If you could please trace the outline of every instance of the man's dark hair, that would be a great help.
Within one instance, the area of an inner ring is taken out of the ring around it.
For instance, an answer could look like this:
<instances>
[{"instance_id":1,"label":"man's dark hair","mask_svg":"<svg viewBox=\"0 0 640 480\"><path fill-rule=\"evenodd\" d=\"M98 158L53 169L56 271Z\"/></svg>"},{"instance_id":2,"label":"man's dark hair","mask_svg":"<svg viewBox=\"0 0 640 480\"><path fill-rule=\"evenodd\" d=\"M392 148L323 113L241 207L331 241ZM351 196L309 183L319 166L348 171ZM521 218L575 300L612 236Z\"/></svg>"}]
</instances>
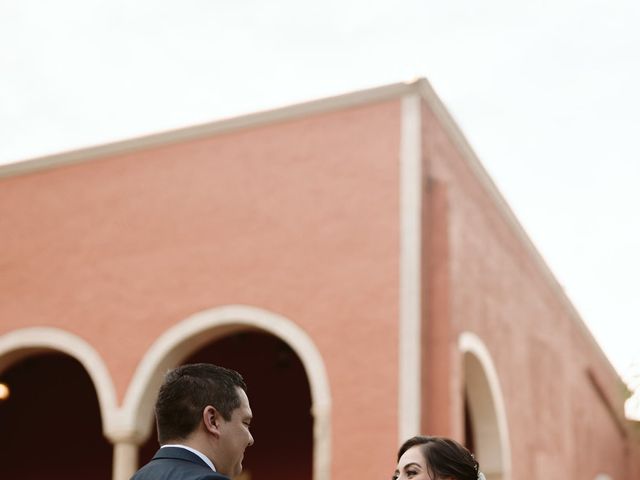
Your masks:
<instances>
[{"instance_id":1,"label":"man's dark hair","mask_svg":"<svg viewBox=\"0 0 640 480\"><path fill-rule=\"evenodd\" d=\"M424 457L429 476L432 480L436 480L444 478L452 478L456 480L478 480L479 465L471 453L466 448L455 441L444 437L424 436L415 436L403 443L398 452L397 460L399 461L403 454L409 449L417 445L421 445L421 450Z\"/></svg>"},{"instance_id":2,"label":"man's dark hair","mask_svg":"<svg viewBox=\"0 0 640 480\"><path fill-rule=\"evenodd\" d=\"M242 377L238 372L211 364L200 363L180 366L168 372L160 389L155 407L158 440L161 445L173 440L185 439L194 431L201 420L204 408L209 405L213 406L222 416L225 420L229 421L233 411L241 405L237 390L238 387L246 391L247 387Z\"/></svg>"}]
</instances>

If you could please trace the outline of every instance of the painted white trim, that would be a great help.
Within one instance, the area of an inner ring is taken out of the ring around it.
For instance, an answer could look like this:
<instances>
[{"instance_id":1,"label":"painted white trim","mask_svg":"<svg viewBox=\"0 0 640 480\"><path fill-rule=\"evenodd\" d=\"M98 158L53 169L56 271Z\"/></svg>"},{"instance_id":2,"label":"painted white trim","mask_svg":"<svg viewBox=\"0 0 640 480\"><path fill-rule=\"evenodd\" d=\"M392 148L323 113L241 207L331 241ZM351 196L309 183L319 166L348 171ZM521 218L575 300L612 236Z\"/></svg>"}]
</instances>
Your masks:
<instances>
[{"instance_id":1,"label":"painted white trim","mask_svg":"<svg viewBox=\"0 0 640 480\"><path fill-rule=\"evenodd\" d=\"M402 98L402 110L400 166L400 256L399 367L398 432L400 442L419 433L421 418L421 257L422 178L421 157L421 97L413 93Z\"/></svg>"},{"instance_id":2,"label":"painted white trim","mask_svg":"<svg viewBox=\"0 0 640 480\"><path fill-rule=\"evenodd\" d=\"M613 480L613 476L612 478L610 475L603 473L598 473L594 479L595 480Z\"/></svg>"},{"instance_id":3,"label":"painted white trim","mask_svg":"<svg viewBox=\"0 0 640 480\"><path fill-rule=\"evenodd\" d=\"M331 398L328 377L321 355L309 335L297 325L285 317L255 307L240 305L231 305L204 311L193 315L169 329L156 340L144 356L137 369L126 393L121 413L120 424L123 429L128 430L128 436L142 442L149 434L153 405L164 374L167 370L176 366L188 355L215 339L232 332L250 329L261 329L281 339L289 345L299 357L305 369L310 385L314 423L313 480L329 480L331 461Z\"/></svg>"},{"instance_id":4,"label":"painted white trim","mask_svg":"<svg viewBox=\"0 0 640 480\"><path fill-rule=\"evenodd\" d=\"M117 411L116 394L114 384L107 368L101 357L91 345L76 335L57 328L45 327L34 327L15 330L0 336L0 371L10 367L14 362L38 352L49 351L58 351L66 354L78 360L90 377L96 390L101 415L103 432L108 436L110 426Z\"/></svg>"},{"instance_id":5,"label":"painted white trim","mask_svg":"<svg viewBox=\"0 0 640 480\"><path fill-rule=\"evenodd\" d=\"M472 354L477 360L482 368L489 387L493 408L495 412L500 448L500 454L502 466L501 480L511 480L511 454L506 409L499 380L496 369L488 349L482 340L475 334L471 332L463 332L459 338L458 345L459 349L462 354ZM465 374L462 380L465 381L467 372Z\"/></svg>"},{"instance_id":6,"label":"painted white trim","mask_svg":"<svg viewBox=\"0 0 640 480\"><path fill-rule=\"evenodd\" d=\"M224 119L203 124L106 144L17 162L0 166L0 178L24 174L65 165L80 163L94 159L112 155L124 154L143 149L167 145L250 128L292 120L303 117L394 99L411 92L416 92L416 81L392 84L344 94L236 117Z\"/></svg>"}]
</instances>

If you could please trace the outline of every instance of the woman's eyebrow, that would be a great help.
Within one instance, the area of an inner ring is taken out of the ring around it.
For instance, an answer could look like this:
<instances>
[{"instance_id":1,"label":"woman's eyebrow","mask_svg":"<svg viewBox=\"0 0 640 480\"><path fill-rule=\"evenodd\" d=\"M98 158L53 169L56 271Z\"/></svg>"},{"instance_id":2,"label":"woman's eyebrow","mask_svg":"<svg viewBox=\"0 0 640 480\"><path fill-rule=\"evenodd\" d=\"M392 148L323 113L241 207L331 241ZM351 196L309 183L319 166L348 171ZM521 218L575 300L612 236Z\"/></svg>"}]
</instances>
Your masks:
<instances>
[{"instance_id":1,"label":"woman's eyebrow","mask_svg":"<svg viewBox=\"0 0 640 480\"><path fill-rule=\"evenodd\" d=\"M416 462L412 462L402 467L406 470L408 467L415 466L421 468L422 468L421 465Z\"/></svg>"}]
</instances>

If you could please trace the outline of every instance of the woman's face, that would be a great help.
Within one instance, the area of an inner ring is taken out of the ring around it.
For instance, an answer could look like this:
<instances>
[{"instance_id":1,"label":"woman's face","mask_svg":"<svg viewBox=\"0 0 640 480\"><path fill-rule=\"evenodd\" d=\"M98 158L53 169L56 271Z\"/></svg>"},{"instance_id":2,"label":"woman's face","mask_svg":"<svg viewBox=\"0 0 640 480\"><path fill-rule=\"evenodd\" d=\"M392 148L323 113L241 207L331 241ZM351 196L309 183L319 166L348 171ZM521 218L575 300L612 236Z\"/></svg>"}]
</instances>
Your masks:
<instances>
[{"instance_id":1,"label":"woman's face","mask_svg":"<svg viewBox=\"0 0 640 480\"><path fill-rule=\"evenodd\" d=\"M406 480L410 479L415 480L431 480L426 467L426 462L421 450L422 445L415 445L407 450L401 457L397 465L393 478L395 480Z\"/></svg>"}]
</instances>

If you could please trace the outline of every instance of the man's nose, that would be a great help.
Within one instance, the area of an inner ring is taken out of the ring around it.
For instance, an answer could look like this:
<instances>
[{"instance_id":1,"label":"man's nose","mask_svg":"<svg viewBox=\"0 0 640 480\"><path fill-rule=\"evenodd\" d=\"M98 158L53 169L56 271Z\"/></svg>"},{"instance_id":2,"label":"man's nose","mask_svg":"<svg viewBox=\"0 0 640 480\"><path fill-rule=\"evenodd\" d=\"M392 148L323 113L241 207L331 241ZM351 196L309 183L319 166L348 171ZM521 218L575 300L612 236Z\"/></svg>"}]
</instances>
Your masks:
<instances>
[{"instance_id":1,"label":"man's nose","mask_svg":"<svg viewBox=\"0 0 640 480\"><path fill-rule=\"evenodd\" d=\"M249 441L248 446L252 446L254 443L254 439L252 434L250 432L249 434Z\"/></svg>"}]
</instances>

